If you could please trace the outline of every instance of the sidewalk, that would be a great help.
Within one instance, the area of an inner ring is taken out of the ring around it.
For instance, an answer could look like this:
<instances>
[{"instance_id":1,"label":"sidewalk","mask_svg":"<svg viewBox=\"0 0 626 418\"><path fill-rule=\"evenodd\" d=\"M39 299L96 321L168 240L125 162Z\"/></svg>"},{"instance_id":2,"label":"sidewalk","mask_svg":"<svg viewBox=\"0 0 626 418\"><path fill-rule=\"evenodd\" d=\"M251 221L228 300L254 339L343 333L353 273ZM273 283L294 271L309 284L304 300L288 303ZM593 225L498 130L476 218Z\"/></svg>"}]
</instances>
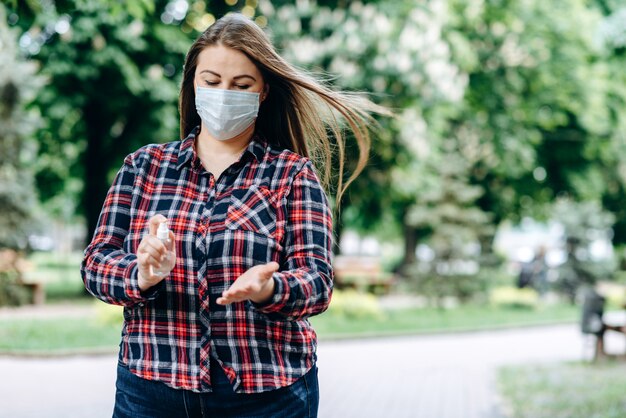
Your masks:
<instances>
[{"instance_id":1,"label":"sidewalk","mask_svg":"<svg viewBox=\"0 0 626 418\"><path fill-rule=\"evenodd\" d=\"M496 368L502 365L577 360L583 359L584 340L575 325L554 326L485 332L334 342L319 342L320 418L382 417L397 418L499 418L504 416L494 385ZM48 359L28 359L0 357L0 417L25 418L110 417L113 403L116 357L108 355L100 357L83 357ZM614 341L609 340L609 345L624 344L621 339Z\"/></svg>"}]
</instances>

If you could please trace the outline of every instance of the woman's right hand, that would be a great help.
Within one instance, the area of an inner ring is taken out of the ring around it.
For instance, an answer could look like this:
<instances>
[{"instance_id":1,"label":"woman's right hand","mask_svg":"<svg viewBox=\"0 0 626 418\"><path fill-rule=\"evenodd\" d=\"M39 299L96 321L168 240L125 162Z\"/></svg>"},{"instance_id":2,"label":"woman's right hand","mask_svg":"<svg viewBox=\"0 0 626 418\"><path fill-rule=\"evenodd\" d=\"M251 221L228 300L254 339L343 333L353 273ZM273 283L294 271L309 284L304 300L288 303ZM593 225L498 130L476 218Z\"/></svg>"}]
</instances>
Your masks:
<instances>
[{"instance_id":1,"label":"woman's right hand","mask_svg":"<svg viewBox=\"0 0 626 418\"><path fill-rule=\"evenodd\" d=\"M140 291L145 291L161 282L167 276L153 275L154 270L160 267L167 254L167 250L164 244L158 239L156 235L159 224L168 220L162 215L158 214L149 219L149 234L145 235L141 241L137 249L138 269L138 280ZM174 241L175 237L172 231L170 231L170 240ZM175 253L170 255L175 258Z\"/></svg>"}]
</instances>

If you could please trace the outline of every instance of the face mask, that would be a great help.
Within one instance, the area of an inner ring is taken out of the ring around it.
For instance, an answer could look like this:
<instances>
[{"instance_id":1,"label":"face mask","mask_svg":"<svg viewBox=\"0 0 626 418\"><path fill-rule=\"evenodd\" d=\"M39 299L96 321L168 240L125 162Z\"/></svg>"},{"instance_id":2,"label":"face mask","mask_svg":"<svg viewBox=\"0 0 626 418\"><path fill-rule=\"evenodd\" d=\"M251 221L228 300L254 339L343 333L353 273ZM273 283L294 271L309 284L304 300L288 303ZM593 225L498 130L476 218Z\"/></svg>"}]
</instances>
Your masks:
<instances>
[{"instance_id":1,"label":"face mask","mask_svg":"<svg viewBox=\"0 0 626 418\"><path fill-rule=\"evenodd\" d=\"M219 140L226 140L234 137L240 134L252 124L258 115L260 93L243 92L212 88L205 88L197 86L195 98L196 109L200 117L211 136Z\"/></svg>"}]
</instances>

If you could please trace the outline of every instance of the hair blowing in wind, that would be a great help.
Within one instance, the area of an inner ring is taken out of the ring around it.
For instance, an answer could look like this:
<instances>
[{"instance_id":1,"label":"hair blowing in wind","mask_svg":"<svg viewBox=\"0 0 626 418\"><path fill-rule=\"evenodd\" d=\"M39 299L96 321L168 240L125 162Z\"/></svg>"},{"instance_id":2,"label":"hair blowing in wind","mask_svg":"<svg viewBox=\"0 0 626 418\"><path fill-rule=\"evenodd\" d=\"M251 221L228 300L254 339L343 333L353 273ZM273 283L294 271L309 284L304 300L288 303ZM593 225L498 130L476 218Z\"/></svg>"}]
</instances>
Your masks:
<instances>
[{"instance_id":1,"label":"hair blowing in wind","mask_svg":"<svg viewBox=\"0 0 626 418\"><path fill-rule=\"evenodd\" d=\"M179 103L180 115L180 134L183 139L201 122L194 105L194 77L199 53L206 47L219 44L242 52L258 67L269 87L269 95L261 105L256 123L257 128L271 144L293 151L312 160L320 174L322 182L328 190L331 185L336 191L336 201L338 205L348 185L356 178L366 165L370 147L370 128L376 124L372 114L391 114L386 108L376 105L361 94L336 91L327 86L325 82L309 73L290 64L277 53L268 36L251 20L240 14L229 14L211 26L194 42L186 57ZM348 178L344 181L346 138L353 137L358 147L358 160ZM330 184L334 175L337 181Z\"/></svg>"}]
</instances>

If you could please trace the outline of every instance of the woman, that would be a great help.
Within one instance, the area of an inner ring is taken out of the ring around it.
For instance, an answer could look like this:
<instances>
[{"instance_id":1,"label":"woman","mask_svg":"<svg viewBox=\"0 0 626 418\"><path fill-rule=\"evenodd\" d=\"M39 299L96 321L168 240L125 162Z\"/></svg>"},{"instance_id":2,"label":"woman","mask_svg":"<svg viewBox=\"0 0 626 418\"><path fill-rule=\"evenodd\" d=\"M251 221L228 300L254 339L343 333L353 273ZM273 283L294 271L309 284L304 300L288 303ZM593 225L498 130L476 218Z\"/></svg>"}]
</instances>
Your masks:
<instances>
[{"instance_id":1,"label":"woman","mask_svg":"<svg viewBox=\"0 0 626 418\"><path fill-rule=\"evenodd\" d=\"M103 301L124 306L124 323L119 358L114 417L268 416L312 417L317 415L318 397L316 358L316 336L307 318L325 311L330 301L332 288L331 248L332 228L328 202L309 157L320 157L328 175L331 139L336 140L342 161L343 140L336 116L341 115L353 132L362 152L355 175L361 170L368 150L368 112L379 110L370 102L330 90L288 64L276 53L266 35L250 20L236 13L218 20L195 41L186 58L180 98L181 141L145 146L127 157L108 194L92 241L86 250L81 271L87 290ZM157 227L167 221L172 251L156 236ZM162 276L154 273L170 262L174 268Z\"/></svg>"}]
</instances>

